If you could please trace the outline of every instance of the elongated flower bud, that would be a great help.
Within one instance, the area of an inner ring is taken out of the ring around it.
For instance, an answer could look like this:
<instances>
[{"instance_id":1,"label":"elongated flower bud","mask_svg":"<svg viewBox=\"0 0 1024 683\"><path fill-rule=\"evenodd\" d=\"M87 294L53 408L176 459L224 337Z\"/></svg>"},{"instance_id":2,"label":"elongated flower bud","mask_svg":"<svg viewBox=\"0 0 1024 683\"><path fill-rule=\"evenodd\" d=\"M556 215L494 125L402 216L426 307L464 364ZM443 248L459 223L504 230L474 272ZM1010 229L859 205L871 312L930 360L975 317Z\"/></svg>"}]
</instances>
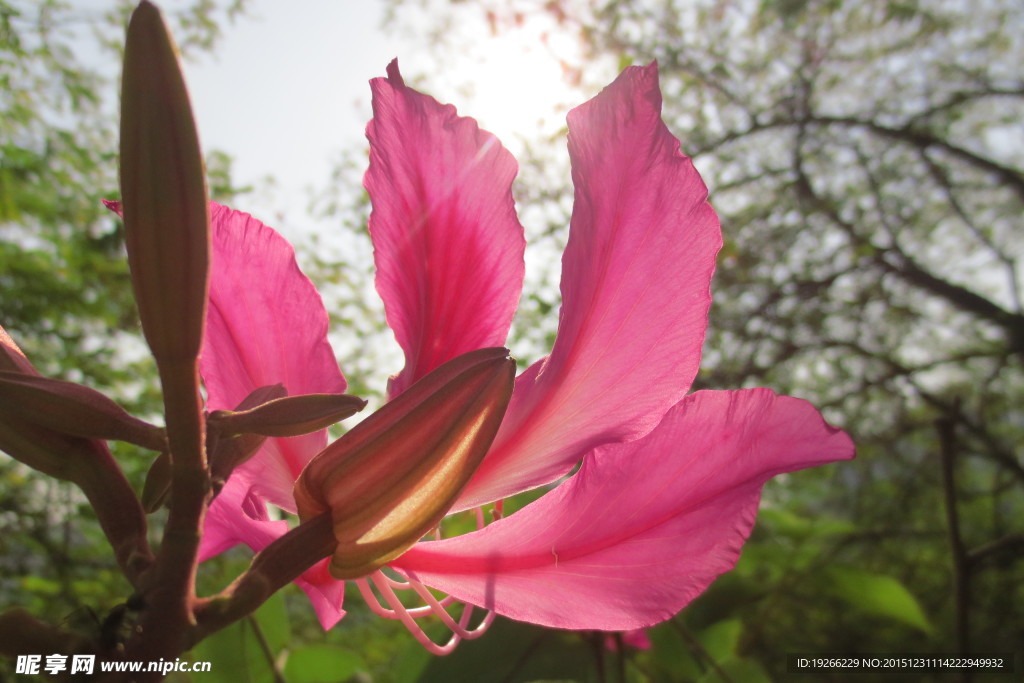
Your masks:
<instances>
[{"instance_id":1,"label":"elongated flower bud","mask_svg":"<svg viewBox=\"0 0 1024 683\"><path fill-rule=\"evenodd\" d=\"M239 434L250 433L274 437L286 437L302 435L328 427L360 411L366 404L365 400L346 394L307 394L297 396L277 398L245 411L215 411L209 415L209 424L223 434Z\"/></svg>"},{"instance_id":2,"label":"elongated flower bud","mask_svg":"<svg viewBox=\"0 0 1024 683\"><path fill-rule=\"evenodd\" d=\"M134 12L128 27L122 81L120 163L120 176L127 249L134 291L145 336L158 362L195 359L201 344L207 298L210 243L208 206L201 153L187 93L172 40L156 7L144 0Z\"/></svg>"},{"instance_id":3,"label":"elongated flower bud","mask_svg":"<svg viewBox=\"0 0 1024 683\"><path fill-rule=\"evenodd\" d=\"M23 407L17 398L7 397L0 405L0 449L14 458L38 471L56 478L75 481L81 479L82 474L107 457L106 447L101 443L60 433L25 418L18 410ZM45 381L5 330L0 326L0 374L15 380L20 379Z\"/></svg>"},{"instance_id":4,"label":"elongated flower bud","mask_svg":"<svg viewBox=\"0 0 1024 683\"><path fill-rule=\"evenodd\" d=\"M31 423L63 434L91 439L120 440L158 451L165 448L163 430L130 415L114 402L99 392L79 384L16 371L0 371L0 402L4 402L6 411Z\"/></svg>"},{"instance_id":5,"label":"elongated flower bud","mask_svg":"<svg viewBox=\"0 0 1024 683\"><path fill-rule=\"evenodd\" d=\"M403 553L440 522L479 465L497 432L512 392L516 364L505 349L483 349L462 355L436 369L325 449L309 463L297 481L294 491L300 517L304 522L329 511L338 545L330 565L331 575L341 580L365 575Z\"/></svg>"},{"instance_id":6,"label":"elongated flower bud","mask_svg":"<svg viewBox=\"0 0 1024 683\"><path fill-rule=\"evenodd\" d=\"M14 387L15 394L0 404L0 449L24 464L49 476L74 482L82 489L92 506L126 576L133 580L152 559L146 538L146 521L136 496L103 441L75 436L67 432L47 428L45 421L26 419L20 411L26 395L18 393L28 390L29 401L34 391L44 388L69 384L42 378L7 333L0 326L0 373L9 380L8 388Z\"/></svg>"}]
</instances>

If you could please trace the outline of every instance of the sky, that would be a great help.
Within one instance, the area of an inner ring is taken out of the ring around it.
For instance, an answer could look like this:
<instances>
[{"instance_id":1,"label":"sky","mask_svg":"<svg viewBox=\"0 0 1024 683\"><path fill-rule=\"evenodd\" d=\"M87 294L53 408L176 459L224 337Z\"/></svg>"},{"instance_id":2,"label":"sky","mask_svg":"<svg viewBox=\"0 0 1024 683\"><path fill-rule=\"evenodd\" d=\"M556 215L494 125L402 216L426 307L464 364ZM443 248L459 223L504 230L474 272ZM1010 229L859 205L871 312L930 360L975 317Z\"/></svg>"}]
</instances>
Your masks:
<instances>
[{"instance_id":1,"label":"sky","mask_svg":"<svg viewBox=\"0 0 1024 683\"><path fill-rule=\"evenodd\" d=\"M329 0L250 0L246 13L224 28L224 35L214 52L184 65L203 147L225 151L234 158L233 178L237 184L255 183L259 191L245 197L246 209L272 223L291 238L294 230L316 230L316 221L306 214L311 188L323 188L342 148L365 147L365 126L371 115L369 78L383 76L388 62L398 57L403 73L416 79L439 100L456 104L460 114L474 116L517 154L522 148L521 139L539 139L553 134L564 125L564 114L579 96L566 87L557 57L573 51L574 45L541 18L507 35L490 36L482 15L471 8L454 30L467 35L465 54L447 57L423 32L433 23L427 10L410 1L398 9L403 30L382 30L383 1L344 2ZM259 181L273 175L273 187Z\"/></svg>"},{"instance_id":2,"label":"sky","mask_svg":"<svg viewBox=\"0 0 1024 683\"><path fill-rule=\"evenodd\" d=\"M238 198L236 207L255 215L298 245L316 232L322 243L338 246L334 238L346 239L333 218L317 219L308 212L311 195L330 186L330 173L343 149L366 151L365 127L371 116L369 79L384 75L387 64L396 57L407 80L443 102L455 104L462 115L473 115L486 130L496 133L514 155L522 151L524 141L553 140L565 150L564 124L566 111L584 98L565 83L558 56L571 59L575 45L542 18L526 23L516 31L493 36L476 7L470 7L441 45L425 36L436 19L416 1L401 5L398 30L384 31L381 27L385 7L381 0L354 2L330 0L250 0L246 13L227 27L213 54L185 62L184 68L203 149L225 151L233 157L232 180L237 185L255 184L256 191ZM401 363L389 334L373 352L389 359L385 366L397 369ZM551 259L527 254L528 278L540 269L555 267ZM352 244L340 246L351 257ZM273 185L260 181L273 175Z\"/></svg>"},{"instance_id":3,"label":"sky","mask_svg":"<svg viewBox=\"0 0 1024 683\"><path fill-rule=\"evenodd\" d=\"M334 159L343 147L362 144L366 122L370 118L369 78L380 75L399 47L379 29L384 6L378 2L328 2L313 0L290 2L254 0L245 14L224 28L224 35L214 52L184 66L203 147L225 151L234 158L233 177L239 185L255 183L260 190L245 198L249 212L287 215L285 230L309 223L306 213L310 188L326 183ZM271 189L260 180L272 175L275 181Z\"/></svg>"}]
</instances>

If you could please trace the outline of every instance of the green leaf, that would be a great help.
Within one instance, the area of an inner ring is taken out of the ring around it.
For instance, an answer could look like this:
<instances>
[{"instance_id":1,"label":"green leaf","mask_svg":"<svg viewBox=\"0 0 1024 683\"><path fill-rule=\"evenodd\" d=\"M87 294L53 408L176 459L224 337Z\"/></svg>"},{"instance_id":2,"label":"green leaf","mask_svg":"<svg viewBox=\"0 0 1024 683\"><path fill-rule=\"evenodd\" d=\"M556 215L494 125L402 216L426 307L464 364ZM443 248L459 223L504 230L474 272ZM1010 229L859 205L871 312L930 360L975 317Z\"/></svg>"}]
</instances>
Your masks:
<instances>
[{"instance_id":1,"label":"green leaf","mask_svg":"<svg viewBox=\"0 0 1024 683\"><path fill-rule=\"evenodd\" d=\"M724 683L728 681L748 683L771 683L771 679L759 663L750 659L732 658L718 663L718 669L712 668L699 679L697 683ZM719 670L727 676L720 675Z\"/></svg>"},{"instance_id":2,"label":"green leaf","mask_svg":"<svg viewBox=\"0 0 1024 683\"><path fill-rule=\"evenodd\" d=\"M289 654L284 671L285 679L290 683L335 683L349 679L365 668L364 660L355 653L327 645L314 645L297 649Z\"/></svg>"},{"instance_id":3,"label":"green leaf","mask_svg":"<svg viewBox=\"0 0 1024 683\"><path fill-rule=\"evenodd\" d=\"M855 568L845 567L832 567L826 571L826 579L829 583L828 590L836 597L846 602L851 606L866 613L895 620L927 633L931 632L932 628L917 599L902 583L893 577L866 572Z\"/></svg>"},{"instance_id":4,"label":"green leaf","mask_svg":"<svg viewBox=\"0 0 1024 683\"><path fill-rule=\"evenodd\" d=\"M809 518L783 508L764 508L758 512L758 524L767 531L796 539L817 538L847 534L853 532L857 527L849 521L821 517Z\"/></svg>"},{"instance_id":5,"label":"green leaf","mask_svg":"<svg viewBox=\"0 0 1024 683\"><path fill-rule=\"evenodd\" d=\"M486 635L479 639L461 643L452 655L431 658L428 664L416 680L420 683L454 683L484 681L503 681L508 683L544 680L591 680L584 677L595 672L595 645L577 633L544 628L504 619L497 619ZM600 633L596 638L604 638Z\"/></svg>"},{"instance_id":6,"label":"green leaf","mask_svg":"<svg viewBox=\"0 0 1024 683\"><path fill-rule=\"evenodd\" d=\"M251 622L246 618L206 638L190 652L193 661L210 661L212 671L201 674L202 683L274 683L273 666L262 646ZM278 593L271 597L254 615L266 643L275 659L290 639L290 629L282 595Z\"/></svg>"},{"instance_id":7,"label":"green leaf","mask_svg":"<svg viewBox=\"0 0 1024 683\"><path fill-rule=\"evenodd\" d=\"M718 622L706 628L698 635L698 639L711 657L718 661L729 659L736 655L743 629L743 625L741 619L727 619Z\"/></svg>"},{"instance_id":8,"label":"green leaf","mask_svg":"<svg viewBox=\"0 0 1024 683\"><path fill-rule=\"evenodd\" d=\"M269 647L276 657L289 643L291 639L291 630L284 595L279 591L270 598L255 612L255 616Z\"/></svg>"},{"instance_id":9,"label":"green leaf","mask_svg":"<svg viewBox=\"0 0 1024 683\"><path fill-rule=\"evenodd\" d=\"M21 578L21 585L24 590L29 591L48 596L53 596L59 594L61 589L58 582L38 576L30 575Z\"/></svg>"}]
</instances>

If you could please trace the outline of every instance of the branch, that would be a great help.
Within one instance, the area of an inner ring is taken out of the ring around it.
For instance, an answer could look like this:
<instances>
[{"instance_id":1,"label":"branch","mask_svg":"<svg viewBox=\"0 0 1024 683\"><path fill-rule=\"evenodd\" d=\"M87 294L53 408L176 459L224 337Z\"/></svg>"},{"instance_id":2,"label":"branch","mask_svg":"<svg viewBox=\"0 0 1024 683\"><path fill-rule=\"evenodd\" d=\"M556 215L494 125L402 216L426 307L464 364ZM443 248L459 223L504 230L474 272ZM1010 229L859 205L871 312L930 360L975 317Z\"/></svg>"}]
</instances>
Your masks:
<instances>
[{"instance_id":1,"label":"branch","mask_svg":"<svg viewBox=\"0 0 1024 683\"><path fill-rule=\"evenodd\" d=\"M1019 279L1017 275L1015 259L1006 255L974 222L955 194L953 184L948 175L940 165L927 154L926 150L919 150L919 155L933 177L942 189L950 205L956 214L975 237L994 253L999 260L1006 266L1010 293L1015 305L1016 312L1021 313L1024 309L1021 304Z\"/></svg>"},{"instance_id":2,"label":"branch","mask_svg":"<svg viewBox=\"0 0 1024 683\"><path fill-rule=\"evenodd\" d=\"M860 128L871 131L882 137L903 142L919 149L938 148L983 171L995 175L1024 201L1024 172L1002 164L945 140L931 133L915 128L909 124L899 127L887 126L872 120L852 117L825 116L810 114L806 116L779 117L765 122L757 122L745 129L728 133L717 140L695 151L691 156L696 157L736 140L758 133L778 128L801 127L816 125L827 127Z\"/></svg>"},{"instance_id":3,"label":"branch","mask_svg":"<svg viewBox=\"0 0 1024 683\"><path fill-rule=\"evenodd\" d=\"M270 669L275 683L287 683L287 682L279 665L258 621L251 613L247 618L247 622L252 629L257 641Z\"/></svg>"},{"instance_id":4,"label":"branch","mask_svg":"<svg viewBox=\"0 0 1024 683\"><path fill-rule=\"evenodd\" d=\"M189 637L192 644L250 614L281 588L286 586L320 561L333 554L337 544L334 534L331 514L328 512L296 527L276 540L255 556L248 570L217 596L196 601L195 610L196 624Z\"/></svg>"},{"instance_id":5,"label":"branch","mask_svg":"<svg viewBox=\"0 0 1024 683\"><path fill-rule=\"evenodd\" d=\"M995 161L947 141L930 133L908 125L898 128L886 126L875 121L849 117L810 116L807 122L830 126L864 128L884 137L905 142L920 149L937 148L942 149L954 156L986 172L994 174L1005 184L1012 188L1024 202L1024 175L1019 170L1002 165Z\"/></svg>"},{"instance_id":6,"label":"branch","mask_svg":"<svg viewBox=\"0 0 1024 683\"><path fill-rule=\"evenodd\" d=\"M920 289L945 300L956 308L998 325L1005 330L1010 353L1024 353L1024 314L1009 312L988 299L965 287L934 276L919 265L896 245L886 248L881 247L859 234L855 226L842 218L829 200L817 192L803 164L803 144L806 128L802 125L798 131L794 153L794 166L797 174L796 187L798 195L818 211L825 215L848 236L854 246L867 248L876 253L875 262L878 266ZM887 254L895 255L896 263L885 260Z\"/></svg>"},{"instance_id":7,"label":"branch","mask_svg":"<svg viewBox=\"0 0 1024 683\"><path fill-rule=\"evenodd\" d=\"M977 90L956 92L948 99L916 114L909 119L908 123L912 125L924 119L975 100L991 97L1024 97L1024 88L1008 88L986 87Z\"/></svg>"},{"instance_id":8,"label":"branch","mask_svg":"<svg viewBox=\"0 0 1024 683\"><path fill-rule=\"evenodd\" d=\"M1024 533L1017 533L1004 536L996 540L975 548L968 552L968 559L971 567L990 556L996 555L1004 551L1011 551L1015 549L1019 552L1024 552Z\"/></svg>"},{"instance_id":9,"label":"branch","mask_svg":"<svg viewBox=\"0 0 1024 683\"><path fill-rule=\"evenodd\" d=\"M676 629L692 651L712 669L722 683L733 683L733 680L721 666L717 660L713 657L690 630L680 622L678 618L674 618L669 621Z\"/></svg>"},{"instance_id":10,"label":"branch","mask_svg":"<svg viewBox=\"0 0 1024 683\"><path fill-rule=\"evenodd\" d=\"M79 636L38 620L23 608L17 607L0 614L0 655L11 657L27 654L38 654L80 652L88 650L88 644Z\"/></svg>"},{"instance_id":11,"label":"branch","mask_svg":"<svg viewBox=\"0 0 1024 683\"><path fill-rule=\"evenodd\" d=\"M956 308L998 325L1007 333L1008 348L1011 353L1024 353L1024 314L1010 312L988 299L965 287L935 276L923 268L919 264L897 247L884 250L880 250L875 261L880 267L918 288L945 300ZM897 263L888 262L884 257L889 254L895 256Z\"/></svg>"},{"instance_id":12,"label":"branch","mask_svg":"<svg viewBox=\"0 0 1024 683\"><path fill-rule=\"evenodd\" d=\"M939 440L943 488L950 549L952 557L955 606L955 625L957 654L966 654L970 651L969 624L970 589L967 565L968 559L960 532L956 495L955 479L956 423L954 417L948 415L937 420L936 424ZM964 677L966 681L969 674Z\"/></svg>"}]
</instances>

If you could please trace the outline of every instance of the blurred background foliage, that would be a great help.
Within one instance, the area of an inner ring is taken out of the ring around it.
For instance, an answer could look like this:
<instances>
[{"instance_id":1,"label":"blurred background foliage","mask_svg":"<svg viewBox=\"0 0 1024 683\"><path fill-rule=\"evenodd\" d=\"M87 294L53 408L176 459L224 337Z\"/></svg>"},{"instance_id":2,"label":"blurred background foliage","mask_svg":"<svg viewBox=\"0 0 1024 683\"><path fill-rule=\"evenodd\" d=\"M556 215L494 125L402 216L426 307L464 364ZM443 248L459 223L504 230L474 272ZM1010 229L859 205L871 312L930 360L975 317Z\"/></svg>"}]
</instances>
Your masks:
<instances>
[{"instance_id":1,"label":"blurred background foliage","mask_svg":"<svg viewBox=\"0 0 1024 683\"><path fill-rule=\"evenodd\" d=\"M205 642L192 655L215 664L195 681L492 680L770 681L787 679L787 653L1018 652L1024 650L1024 326L1020 266L1024 253L1024 5L996 0L643 0L635 2L389 0L387 30L429 43L437 63L402 63L407 77L427 90L448 66L486 52L488 40L540 21L579 40L580 53L559 54L567 90L589 98L622 66L658 59L666 122L706 179L725 234L699 388L762 386L809 399L858 442L857 461L781 477L766 488L759 522L738 566L672 621L650 630L651 649L633 649L617 637L549 631L499 620L488 635L445 658L431 658L396 624L373 616L352 591L343 623L324 635L300 593L292 588L255 615ZM116 193L113 121L96 92L111 85L76 63L62 28L72 17L61 4L0 1L0 146L0 324L12 331L41 371L104 388L138 411L153 411L153 382L136 333L116 222L101 214L96 199ZM37 479L6 460L0 466L0 604L23 603L44 617L90 629L126 595L75 492ZM335 344L354 392L367 393L381 363L382 315L372 292L365 197L358 189L366 151L341 149L334 179L311 201L311 210L353 239L344 260L312 236L298 249L332 311ZM534 259L510 345L529 362L548 350L556 327L558 264L573 201L563 129L542 144L526 144L515 192ZM238 4L199 2L179 15L178 40L189 49L209 49ZM203 586L214 590L245 565L240 551L207 564ZM230 159L210 157L215 195L231 198ZM138 479L148 463L136 452L121 459ZM122 22L123 6L87 26ZM472 114L472 84L467 83L459 112ZM922 675L914 680L971 680L971 676Z\"/></svg>"}]
</instances>

